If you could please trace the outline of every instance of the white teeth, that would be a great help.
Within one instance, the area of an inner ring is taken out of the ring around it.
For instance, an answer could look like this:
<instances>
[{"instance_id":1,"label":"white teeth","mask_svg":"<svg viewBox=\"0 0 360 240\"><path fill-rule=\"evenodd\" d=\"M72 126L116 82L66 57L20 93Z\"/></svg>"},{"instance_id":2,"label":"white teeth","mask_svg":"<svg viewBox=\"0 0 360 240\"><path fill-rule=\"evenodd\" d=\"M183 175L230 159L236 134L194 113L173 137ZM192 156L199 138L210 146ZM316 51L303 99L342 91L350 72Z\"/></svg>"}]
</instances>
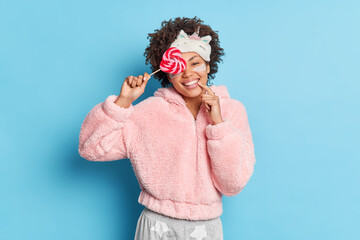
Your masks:
<instances>
[{"instance_id":1,"label":"white teeth","mask_svg":"<svg viewBox=\"0 0 360 240\"><path fill-rule=\"evenodd\" d=\"M185 84L183 84L188 86L198 82L198 80L196 80Z\"/></svg>"}]
</instances>

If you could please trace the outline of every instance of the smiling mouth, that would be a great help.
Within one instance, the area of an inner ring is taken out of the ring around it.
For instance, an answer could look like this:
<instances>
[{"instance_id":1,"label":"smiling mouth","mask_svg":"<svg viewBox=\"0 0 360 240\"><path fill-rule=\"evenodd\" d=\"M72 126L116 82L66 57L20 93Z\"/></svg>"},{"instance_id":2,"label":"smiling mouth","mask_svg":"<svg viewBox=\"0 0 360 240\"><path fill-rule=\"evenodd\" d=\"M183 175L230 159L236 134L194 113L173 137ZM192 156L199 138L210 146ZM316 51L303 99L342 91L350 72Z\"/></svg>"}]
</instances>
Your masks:
<instances>
[{"instance_id":1,"label":"smiling mouth","mask_svg":"<svg viewBox=\"0 0 360 240\"><path fill-rule=\"evenodd\" d=\"M196 80L194 80L187 83L186 84L182 83L184 86L190 86L195 84L200 80L198 79Z\"/></svg>"}]
</instances>

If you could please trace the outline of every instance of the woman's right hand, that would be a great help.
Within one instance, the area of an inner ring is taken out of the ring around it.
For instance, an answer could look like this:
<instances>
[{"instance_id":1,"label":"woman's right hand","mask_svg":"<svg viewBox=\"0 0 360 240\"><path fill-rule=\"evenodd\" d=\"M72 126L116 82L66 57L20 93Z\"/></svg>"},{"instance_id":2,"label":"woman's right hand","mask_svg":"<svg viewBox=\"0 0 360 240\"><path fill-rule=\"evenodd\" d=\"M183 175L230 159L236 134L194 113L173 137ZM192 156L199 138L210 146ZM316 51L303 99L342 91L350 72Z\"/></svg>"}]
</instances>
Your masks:
<instances>
[{"instance_id":1,"label":"woman's right hand","mask_svg":"<svg viewBox=\"0 0 360 240\"><path fill-rule=\"evenodd\" d=\"M132 103L134 101L144 93L145 87L149 79L151 78L149 74L145 72L143 76L141 74L137 77L131 76L131 75L126 78L125 79L121 88L121 91L118 98L125 99L130 102Z\"/></svg>"}]
</instances>

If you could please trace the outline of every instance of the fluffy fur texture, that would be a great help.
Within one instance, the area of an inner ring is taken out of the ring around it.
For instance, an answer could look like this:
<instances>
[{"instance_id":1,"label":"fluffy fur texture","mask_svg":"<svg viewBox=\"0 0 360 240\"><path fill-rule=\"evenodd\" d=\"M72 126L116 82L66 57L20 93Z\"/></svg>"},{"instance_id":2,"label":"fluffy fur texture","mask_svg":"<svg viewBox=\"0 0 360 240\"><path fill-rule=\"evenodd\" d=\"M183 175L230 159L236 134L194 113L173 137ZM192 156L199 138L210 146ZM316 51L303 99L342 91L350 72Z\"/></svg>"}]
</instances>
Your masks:
<instances>
[{"instance_id":1,"label":"fluffy fur texture","mask_svg":"<svg viewBox=\"0 0 360 240\"><path fill-rule=\"evenodd\" d=\"M117 95L109 95L105 101L96 105L87 115L81 127L79 138L79 152L82 157L91 161L110 161L129 158L141 189L140 195L138 199L139 203L156 212L175 218L191 220L204 220L219 217L223 213L222 202L222 195L233 196L241 192L249 180L253 172L255 161L254 146L245 108L241 102L230 98L227 88L223 85L218 86L212 85L211 89L219 96L222 115L224 122L212 125L206 114L203 103L195 120L181 95L174 87L160 88L150 97L135 105L125 108L120 107L113 102L117 99Z\"/></svg>"}]
</instances>

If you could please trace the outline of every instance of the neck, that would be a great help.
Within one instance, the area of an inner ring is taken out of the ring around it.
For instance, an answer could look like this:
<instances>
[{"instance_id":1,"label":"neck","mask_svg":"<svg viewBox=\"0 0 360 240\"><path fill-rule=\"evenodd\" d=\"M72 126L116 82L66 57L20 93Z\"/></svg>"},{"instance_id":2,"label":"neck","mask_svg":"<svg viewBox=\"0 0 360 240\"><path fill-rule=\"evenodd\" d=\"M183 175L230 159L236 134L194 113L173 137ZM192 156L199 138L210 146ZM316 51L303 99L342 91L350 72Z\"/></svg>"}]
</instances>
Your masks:
<instances>
[{"instance_id":1,"label":"neck","mask_svg":"<svg viewBox=\"0 0 360 240\"><path fill-rule=\"evenodd\" d=\"M182 96L186 104L186 105L189 109L197 112L200 108L201 103L202 105L201 93L199 96L195 97L187 97L183 95Z\"/></svg>"},{"instance_id":2,"label":"neck","mask_svg":"<svg viewBox=\"0 0 360 240\"><path fill-rule=\"evenodd\" d=\"M200 106L202 102L201 101L201 94L199 97L191 98L185 97L183 96L185 102L187 107L189 108L198 109Z\"/></svg>"}]
</instances>

